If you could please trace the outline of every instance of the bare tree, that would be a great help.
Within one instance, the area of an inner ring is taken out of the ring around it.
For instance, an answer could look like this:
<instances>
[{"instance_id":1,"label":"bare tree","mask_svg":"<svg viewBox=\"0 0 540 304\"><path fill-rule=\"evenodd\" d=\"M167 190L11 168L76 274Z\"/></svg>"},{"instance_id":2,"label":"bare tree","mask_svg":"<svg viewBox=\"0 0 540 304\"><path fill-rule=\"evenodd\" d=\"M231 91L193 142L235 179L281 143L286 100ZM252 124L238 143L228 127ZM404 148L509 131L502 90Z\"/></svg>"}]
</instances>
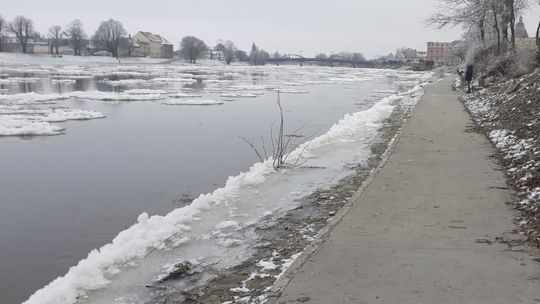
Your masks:
<instances>
[{"instance_id":1,"label":"bare tree","mask_svg":"<svg viewBox=\"0 0 540 304\"><path fill-rule=\"evenodd\" d=\"M514 49L515 45L515 32L516 14L527 7L528 0L440 0L443 5L439 12L428 18L427 23L435 25L439 28L443 28L447 26L454 26L461 25L468 29L479 33L480 39L485 46L487 33L496 40L497 52L499 55L509 41ZM487 30L487 26L491 26L491 30Z\"/></svg>"},{"instance_id":2,"label":"bare tree","mask_svg":"<svg viewBox=\"0 0 540 304\"><path fill-rule=\"evenodd\" d=\"M538 26L536 29L536 45L537 49L536 56L536 65L539 66L540 66L540 21L538 22ZM537 0L538 4L539 6L540 4L540 0Z\"/></svg>"},{"instance_id":3,"label":"bare tree","mask_svg":"<svg viewBox=\"0 0 540 304\"><path fill-rule=\"evenodd\" d=\"M214 48L214 49L217 53L218 57L219 62L220 61L222 60L221 55L225 53L225 46L223 41L219 40ZM213 56L213 52L210 52L210 56L212 60L214 59Z\"/></svg>"},{"instance_id":4,"label":"bare tree","mask_svg":"<svg viewBox=\"0 0 540 304\"><path fill-rule=\"evenodd\" d=\"M201 40L193 36L187 36L182 39L180 46L180 51L183 57L191 63L196 63L196 60L200 58L207 52L208 48L205 43Z\"/></svg>"},{"instance_id":5,"label":"bare tree","mask_svg":"<svg viewBox=\"0 0 540 304\"><path fill-rule=\"evenodd\" d=\"M366 60L364 55L361 53L356 52L351 55L351 59L355 62L362 62Z\"/></svg>"},{"instance_id":6,"label":"bare tree","mask_svg":"<svg viewBox=\"0 0 540 304\"><path fill-rule=\"evenodd\" d=\"M233 61L235 60L237 52L237 48L233 42L229 40L224 42L224 48L223 50L225 58L226 63L229 64Z\"/></svg>"},{"instance_id":7,"label":"bare tree","mask_svg":"<svg viewBox=\"0 0 540 304\"><path fill-rule=\"evenodd\" d=\"M1 14L0 16L0 52L3 52L4 34L7 29L7 23L3 16Z\"/></svg>"},{"instance_id":8,"label":"bare tree","mask_svg":"<svg viewBox=\"0 0 540 304\"><path fill-rule=\"evenodd\" d=\"M495 35L496 35L497 41L497 55L500 55L502 47L501 30L501 22L499 18L500 14L503 10L502 1L500 0L489 0L487 4L489 6L492 16L492 23Z\"/></svg>"},{"instance_id":9,"label":"bare tree","mask_svg":"<svg viewBox=\"0 0 540 304\"><path fill-rule=\"evenodd\" d=\"M112 57L119 57L118 52L120 42L121 38L127 34L127 32L124 28L121 22L113 19L109 19L109 20L102 22L96 32L93 38L94 42L98 45L104 48L111 53Z\"/></svg>"},{"instance_id":10,"label":"bare tree","mask_svg":"<svg viewBox=\"0 0 540 304\"><path fill-rule=\"evenodd\" d=\"M67 26L67 34L69 38L72 47L73 47L74 51L74 55L79 56L81 55L84 40L88 37L84 30L82 22L77 19L73 21Z\"/></svg>"},{"instance_id":11,"label":"bare tree","mask_svg":"<svg viewBox=\"0 0 540 304\"><path fill-rule=\"evenodd\" d=\"M59 53L59 48L61 39L63 35L62 29L60 25L55 25L51 27L50 27L48 31L49 31L49 38L51 39L50 52L52 54L54 49L57 56Z\"/></svg>"},{"instance_id":12,"label":"bare tree","mask_svg":"<svg viewBox=\"0 0 540 304\"><path fill-rule=\"evenodd\" d=\"M486 6L483 0L440 0L441 4L441 8L438 12L427 19L426 22L431 25L435 25L437 28L441 29L449 26L454 27L459 25L468 26L477 26L481 32L484 27L486 15Z\"/></svg>"},{"instance_id":13,"label":"bare tree","mask_svg":"<svg viewBox=\"0 0 540 304\"><path fill-rule=\"evenodd\" d=\"M260 141L260 145L257 145L255 137L248 139L244 137L240 137L244 142L248 144L255 153L261 162L271 159L274 169L277 170L284 167L298 167L304 164L308 160L300 160L308 146L307 142L320 132L322 128L319 129L309 136L299 135L299 132L305 128L309 123L305 123L290 134L285 134L285 123L279 88L277 94L277 104L280 114L277 134L274 133L274 123L270 128L270 142L271 146L267 148L265 144L265 139L263 136L259 137ZM290 160L292 153L297 150L299 150L294 160Z\"/></svg>"},{"instance_id":14,"label":"bare tree","mask_svg":"<svg viewBox=\"0 0 540 304\"><path fill-rule=\"evenodd\" d=\"M250 63L253 65L265 65L267 60L270 56L269 53L263 50L259 49L255 43L254 44L253 42L251 51L249 57Z\"/></svg>"},{"instance_id":15,"label":"bare tree","mask_svg":"<svg viewBox=\"0 0 540 304\"><path fill-rule=\"evenodd\" d=\"M23 16L17 16L9 25L9 30L14 33L17 39L21 46L23 53L28 53L28 42L30 38L34 35L34 28L32 20L29 19Z\"/></svg>"},{"instance_id":16,"label":"bare tree","mask_svg":"<svg viewBox=\"0 0 540 304\"><path fill-rule=\"evenodd\" d=\"M240 61L246 62L244 61L249 61L249 57L246 51L241 50L237 50L236 54L236 58Z\"/></svg>"}]
</instances>

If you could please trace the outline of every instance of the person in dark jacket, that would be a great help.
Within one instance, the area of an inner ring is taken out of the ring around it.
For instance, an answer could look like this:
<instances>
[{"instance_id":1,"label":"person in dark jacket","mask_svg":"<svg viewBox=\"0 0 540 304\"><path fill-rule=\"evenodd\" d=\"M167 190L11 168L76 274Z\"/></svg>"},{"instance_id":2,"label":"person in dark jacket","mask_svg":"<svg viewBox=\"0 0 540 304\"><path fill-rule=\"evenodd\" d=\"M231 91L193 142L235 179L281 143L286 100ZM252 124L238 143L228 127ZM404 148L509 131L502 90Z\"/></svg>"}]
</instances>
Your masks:
<instances>
[{"instance_id":1,"label":"person in dark jacket","mask_svg":"<svg viewBox=\"0 0 540 304\"><path fill-rule=\"evenodd\" d=\"M465 79L467 83L468 90L467 93L471 93L472 89L473 71L473 65L468 65L466 71L465 75Z\"/></svg>"}]
</instances>

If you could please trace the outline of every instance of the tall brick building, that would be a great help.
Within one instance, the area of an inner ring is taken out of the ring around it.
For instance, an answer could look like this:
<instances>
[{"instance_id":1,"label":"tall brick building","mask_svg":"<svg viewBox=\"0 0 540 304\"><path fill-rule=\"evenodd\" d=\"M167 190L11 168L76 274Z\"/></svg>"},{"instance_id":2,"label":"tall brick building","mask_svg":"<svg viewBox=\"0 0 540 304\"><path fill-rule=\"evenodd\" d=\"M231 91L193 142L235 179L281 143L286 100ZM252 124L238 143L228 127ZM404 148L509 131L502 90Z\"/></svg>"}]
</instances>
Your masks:
<instances>
[{"instance_id":1,"label":"tall brick building","mask_svg":"<svg viewBox=\"0 0 540 304\"><path fill-rule=\"evenodd\" d=\"M447 42L427 42L427 52L426 59L440 65L448 64L450 60L451 50L451 43Z\"/></svg>"}]
</instances>

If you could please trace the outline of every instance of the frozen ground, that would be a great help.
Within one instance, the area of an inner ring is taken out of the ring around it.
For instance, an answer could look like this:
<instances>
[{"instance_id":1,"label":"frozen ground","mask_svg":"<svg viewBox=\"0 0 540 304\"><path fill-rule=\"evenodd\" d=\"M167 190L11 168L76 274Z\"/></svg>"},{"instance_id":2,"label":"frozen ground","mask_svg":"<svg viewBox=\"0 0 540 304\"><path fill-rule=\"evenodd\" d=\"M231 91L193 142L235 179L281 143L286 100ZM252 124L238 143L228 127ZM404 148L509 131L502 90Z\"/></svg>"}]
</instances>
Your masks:
<instances>
[{"instance_id":1,"label":"frozen ground","mask_svg":"<svg viewBox=\"0 0 540 304\"><path fill-rule=\"evenodd\" d=\"M332 127L324 129L321 134L298 148L289 156L290 162L302 165L277 171L272 168L270 160L254 164L247 172L229 178L223 187L199 196L190 204L162 216L144 213L137 217L137 223L118 234L112 242L91 252L63 275L33 294L25 303L145 303L149 296L143 287L166 276L174 264L188 261L195 266L211 264L218 270L238 265L250 255L258 236L249 228L264 218L273 217L277 218L296 206L298 200L318 189L329 187L352 172L347 164L364 164L370 156L370 147L376 142L384 120L389 117L396 105L413 105L422 93L423 85L432 75L402 71L307 67L300 69L296 66L262 67L210 65L115 63L103 63L93 64L74 61L66 65L57 64L48 59L27 64L3 65L0 71L3 80L0 84L0 133L5 136L60 135L70 131L70 125L56 122L77 119L103 118L105 115L89 107L84 101L109 103L130 106L130 102L151 103L170 109L196 107L202 111L234 104L258 103L268 95L275 96L277 89L285 95L316 99L317 95L310 93L315 87L338 86L344 91L357 89L359 84L389 81L393 88L372 92L374 102L356 101L363 106L358 111L346 115ZM261 272L271 269L273 261L261 261ZM269 113L259 113L250 119L257 120ZM179 289L186 282L177 282Z\"/></svg>"}]
</instances>

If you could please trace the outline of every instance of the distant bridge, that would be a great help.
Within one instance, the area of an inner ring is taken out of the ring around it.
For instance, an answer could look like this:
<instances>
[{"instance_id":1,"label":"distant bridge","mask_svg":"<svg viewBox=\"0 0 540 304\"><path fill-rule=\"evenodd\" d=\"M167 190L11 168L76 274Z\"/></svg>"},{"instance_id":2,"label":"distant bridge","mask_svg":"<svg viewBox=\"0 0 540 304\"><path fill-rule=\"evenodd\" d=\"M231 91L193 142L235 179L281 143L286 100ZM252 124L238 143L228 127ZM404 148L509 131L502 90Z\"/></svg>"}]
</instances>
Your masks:
<instances>
[{"instance_id":1,"label":"distant bridge","mask_svg":"<svg viewBox=\"0 0 540 304\"><path fill-rule=\"evenodd\" d=\"M356 60L335 56L324 58L312 58L304 57L300 55L293 54L285 57L273 57L268 59L267 62L269 64L276 64L278 65L284 63L295 63L301 66L304 64L314 64L330 66L349 66L365 68L372 68L376 66L375 62L363 60Z\"/></svg>"}]
</instances>

